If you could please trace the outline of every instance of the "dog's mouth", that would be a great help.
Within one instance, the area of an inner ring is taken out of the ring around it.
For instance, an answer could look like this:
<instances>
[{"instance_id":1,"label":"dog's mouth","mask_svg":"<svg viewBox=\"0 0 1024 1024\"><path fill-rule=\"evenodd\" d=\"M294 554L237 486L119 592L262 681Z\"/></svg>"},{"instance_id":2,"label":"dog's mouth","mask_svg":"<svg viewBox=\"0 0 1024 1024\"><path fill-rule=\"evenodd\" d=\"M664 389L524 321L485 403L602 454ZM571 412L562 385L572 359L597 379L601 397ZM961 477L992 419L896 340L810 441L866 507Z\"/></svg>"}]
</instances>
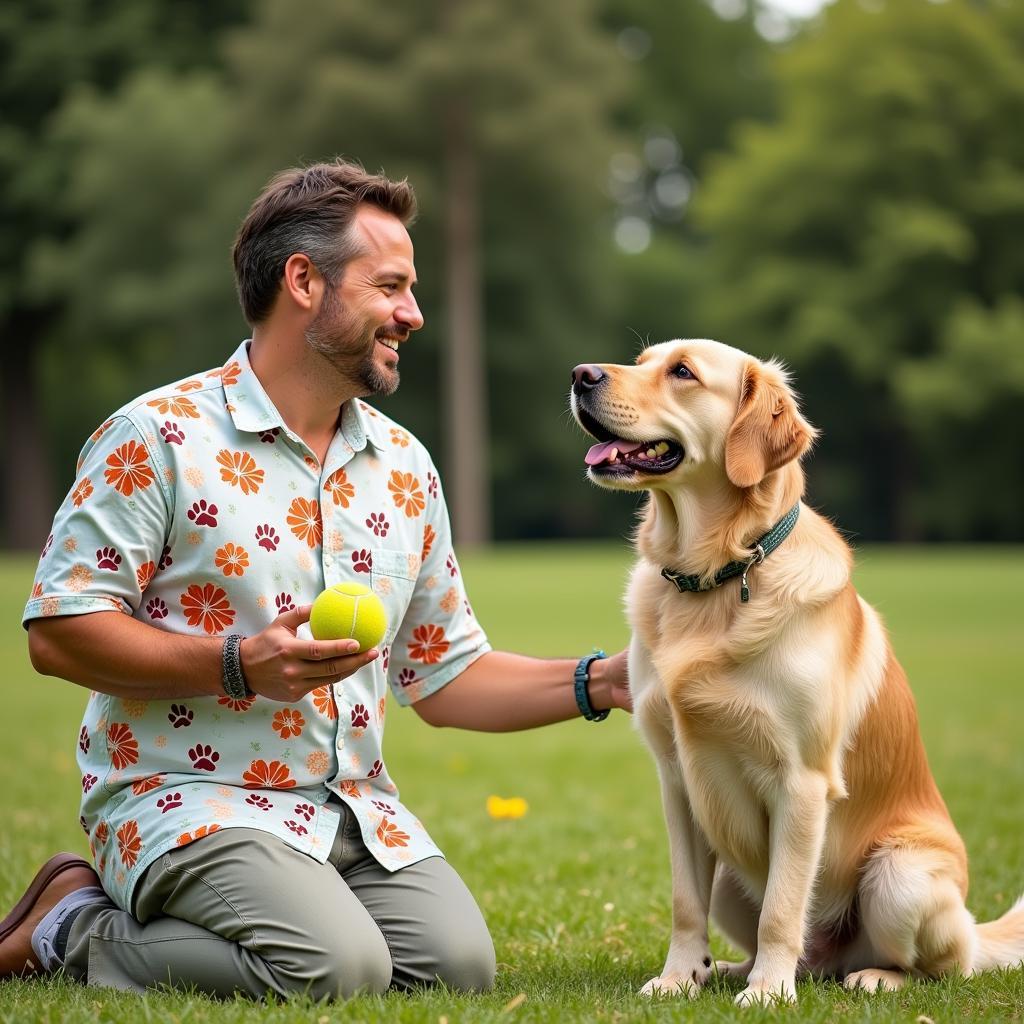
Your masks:
<instances>
[{"instance_id":1,"label":"dog's mouth","mask_svg":"<svg viewBox=\"0 0 1024 1024\"><path fill-rule=\"evenodd\" d=\"M685 453L681 445L671 439L662 439L642 441L627 439L615 435L582 408L577 408L577 416L582 427L600 441L589 449L585 457L585 463L593 474L600 476L619 476L637 473L660 474L669 472L681 462Z\"/></svg>"}]
</instances>

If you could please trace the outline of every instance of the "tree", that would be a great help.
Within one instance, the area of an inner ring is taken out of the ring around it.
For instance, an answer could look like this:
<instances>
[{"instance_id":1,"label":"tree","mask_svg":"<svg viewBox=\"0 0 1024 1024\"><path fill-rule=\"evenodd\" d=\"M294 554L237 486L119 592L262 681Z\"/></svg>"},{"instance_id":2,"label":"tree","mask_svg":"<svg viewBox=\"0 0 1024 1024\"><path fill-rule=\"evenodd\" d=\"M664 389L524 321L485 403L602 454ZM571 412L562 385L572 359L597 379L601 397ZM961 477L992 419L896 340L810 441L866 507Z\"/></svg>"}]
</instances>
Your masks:
<instances>
[{"instance_id":1,"label":"tree","mask_svg":"<svg viewBox=\"0 0 1024 1024\"><path fill-rule=\"evenodd\" d=\"M1024 289L1024 253L1018 243L1024 220L1024 39L1019 6L952 0L942 5L916 0L863 5L841 0L779 61L779 119L770 125L748 125L738 134L735 152L714 164L698 211L711 240L704 314L719 336L759 355L780 354L793 366L812 420L825 429L819 454L811 464L812 495L859 535L904 539L959 536L1020 537L1021 481L1009 482L1012 499L997 513L987 492L950 484L949 430L936 431L927 398L950 397L950 382L986 329L993 328L984 357L973 366L969 378L996 406L955 402L962 440L978 441L992 412L1008 429L989 441L1009 464L1022 394L996 353L1009 365L1019 310L1012 298Z\"/></svg>"}]
</instances>

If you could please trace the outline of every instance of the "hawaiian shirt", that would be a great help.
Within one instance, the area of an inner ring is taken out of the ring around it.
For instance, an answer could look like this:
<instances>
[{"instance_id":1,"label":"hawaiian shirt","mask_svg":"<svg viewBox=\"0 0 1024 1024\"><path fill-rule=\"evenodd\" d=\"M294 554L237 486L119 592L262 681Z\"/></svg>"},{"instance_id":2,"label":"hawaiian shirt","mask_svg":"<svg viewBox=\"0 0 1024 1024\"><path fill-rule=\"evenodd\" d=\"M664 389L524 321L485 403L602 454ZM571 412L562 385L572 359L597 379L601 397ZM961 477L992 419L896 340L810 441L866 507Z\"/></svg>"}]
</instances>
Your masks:
<instances>
[{"instance_id":1,"label":"hawaiian shirt","mask_svg":"<svg viewBox=\"0 0 1024 1024\"><path fill-rule=\"evenodd\" d=\"M383 599L389 623L379 658L347 678L285 705L267 698L191 697L173 701L124 699L92 692L77 741L82 791L81 819L103 885L122 909L130 909L133 886L146 867L164 852L228 827L259 828L324 863L340 820L326 802L333 792L356 813L369 852L389 871L440 853L421 824L402 804L382 759L387 684L405 706L438 690L491 648L467 601L436 469L424 447L405 430L361 400L346 401L324 464L289 430L250 367L246 341L223 367L152 392L119 410L92 435L81 453L75 484L56 514L23 618L100 612L128 614L157 629L200 636L253 635L282 613L341 581L364 581Z\"/></svg>"}]
</instances>

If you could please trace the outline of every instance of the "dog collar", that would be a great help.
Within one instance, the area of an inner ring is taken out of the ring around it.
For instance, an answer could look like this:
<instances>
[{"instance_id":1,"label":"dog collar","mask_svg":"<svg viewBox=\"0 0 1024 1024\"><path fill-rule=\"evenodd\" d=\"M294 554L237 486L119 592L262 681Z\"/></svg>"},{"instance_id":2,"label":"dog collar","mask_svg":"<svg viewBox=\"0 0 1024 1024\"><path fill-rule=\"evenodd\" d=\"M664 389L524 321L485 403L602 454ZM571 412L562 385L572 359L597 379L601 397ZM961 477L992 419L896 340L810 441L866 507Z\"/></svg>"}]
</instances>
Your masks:
<instances>
[{"instance_id":1,"label":"dog collar","mask_svg":"<svg viewBox=\"0 0 1024 1024\"><path fill-rule=\"evenodd\" d=\"M745 603L749 600L750 594L747 579L747 573L752 566L760 563L788 537L797 522L800 507L798 502L786 515L755 543L752 556L748 560L731 562L717 571L711 582L702 582L702 576L695 574L683 574L666 567L661 570L661 575L674 584L679 592L701 592L715 589L728 580L737 576L741 577L740 600Z\"/></svg>"}]
</instances>

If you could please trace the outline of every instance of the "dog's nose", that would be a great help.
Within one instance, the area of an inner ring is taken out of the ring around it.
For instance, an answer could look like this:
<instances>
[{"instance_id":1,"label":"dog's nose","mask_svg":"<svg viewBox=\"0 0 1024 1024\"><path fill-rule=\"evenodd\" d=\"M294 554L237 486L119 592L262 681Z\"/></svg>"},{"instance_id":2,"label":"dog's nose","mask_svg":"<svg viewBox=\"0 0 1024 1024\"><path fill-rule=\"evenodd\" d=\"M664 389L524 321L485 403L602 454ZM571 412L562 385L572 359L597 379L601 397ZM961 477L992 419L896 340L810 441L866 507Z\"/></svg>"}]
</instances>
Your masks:
<instances>
[{"instance_id":1,"label":"dog's nose","mask_svg":"<svg viewBox=\"0 0 1024 1024\"><path fill-rule=\"evenodd\" d=\"M606 374L597 366L592 364L582 364L575 367L572 372L572 385L574 394L579 395L596 387L600 382L606 378Z\"/></svg>"}]
</instances>

